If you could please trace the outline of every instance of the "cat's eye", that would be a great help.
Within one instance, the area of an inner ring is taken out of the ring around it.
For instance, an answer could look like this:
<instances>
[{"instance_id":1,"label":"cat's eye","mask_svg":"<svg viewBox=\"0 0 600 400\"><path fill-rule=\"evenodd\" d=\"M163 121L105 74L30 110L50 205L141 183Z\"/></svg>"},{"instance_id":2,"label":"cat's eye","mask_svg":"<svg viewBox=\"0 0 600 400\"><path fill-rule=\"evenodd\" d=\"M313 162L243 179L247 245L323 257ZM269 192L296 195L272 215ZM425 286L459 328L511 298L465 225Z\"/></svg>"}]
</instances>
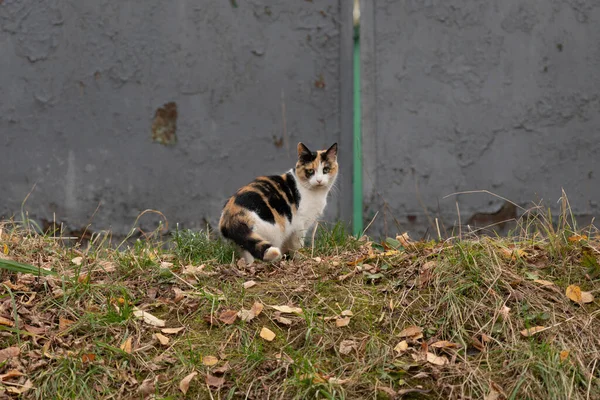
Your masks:
<instances>
[{"instance_id":1,"label":"cat's eye","mask_svg":"<svg viewBox=\"0 0 600 400\"><path fill-rule=\"evenodd\" d=\"M326 174L328 174L330 172L330 168L328 167L324 167L323 169L323 173Z\"/></svg>"},{"instance_id":2,"label":"cat's eye","mask_svg":"<svg viewBox=\"0 0 600 400\"><path fill-rule=\"evenodd\" d=\"M314 173L314 169L306 169L306 175L308 176L312 176Z\"/></svg>"}]
</instances>

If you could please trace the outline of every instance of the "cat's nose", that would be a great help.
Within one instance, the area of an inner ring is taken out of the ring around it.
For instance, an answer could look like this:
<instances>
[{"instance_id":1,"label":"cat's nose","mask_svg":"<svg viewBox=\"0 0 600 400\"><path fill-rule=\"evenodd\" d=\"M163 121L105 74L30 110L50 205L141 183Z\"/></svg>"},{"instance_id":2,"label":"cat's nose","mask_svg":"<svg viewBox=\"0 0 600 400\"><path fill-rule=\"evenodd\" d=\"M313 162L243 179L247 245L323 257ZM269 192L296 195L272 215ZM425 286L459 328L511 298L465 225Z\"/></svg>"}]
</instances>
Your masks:
<instances>
[{"instance_id":1,"label":"cat's nose","mask_svg":"<svg viewBox=\"0 0 600 400\"><path fill-rule=\"evenodd\" d=\"M321 184L323 180L322 178L316 178L316 182L319 184Z\"/></svg>"}]
</instances>

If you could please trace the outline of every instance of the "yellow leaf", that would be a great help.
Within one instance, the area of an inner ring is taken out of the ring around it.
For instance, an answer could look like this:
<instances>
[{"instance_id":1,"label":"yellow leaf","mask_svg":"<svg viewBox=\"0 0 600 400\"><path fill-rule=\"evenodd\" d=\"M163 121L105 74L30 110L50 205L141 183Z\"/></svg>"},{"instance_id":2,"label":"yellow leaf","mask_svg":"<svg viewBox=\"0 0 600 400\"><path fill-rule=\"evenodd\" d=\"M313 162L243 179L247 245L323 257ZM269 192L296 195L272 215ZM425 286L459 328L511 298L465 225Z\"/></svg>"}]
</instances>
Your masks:
<instances>
[{"instance_id":1,"label":"yellow leaf","mask_svg":"<svg viewBox=\"0 0 600 400\"><path fill-rule=\"evenodd\" d=\"M9 251L9 249L7 245L8 244L4 244L3 249L3 253L6 255L8 255Z\"/></svg>"},{"instance_id":2,"label":"yellow leaf","mask_svg":"<svg viewBox=\"0 0 600 400\"><path fill-rule=\"evenodd\" d=\"M449 362L447 358L443 356L438 356L432 353L428 352L427 352L426 356L427 361L432 364L440 366L447 364Z\"/></svg>"},{"instance_id":3,"label":"yellow leaf","mask_svg":"<svg viewBox=\"0 0 600 400\"><path fill-rule=\"evenodd\" d=\"M0 325L2 325L10 327L14 326L14 323L11 321L5 318L0 316Z\"/></svg>"},{"instance_id":4,"label":"yellow leaf","mask_svg":"<svg viewBox=\"0 0 600 400\"><path fill-rule=\"evenodd\" d=\"M129 354L131 354L132 348L132 337L130 336L121 344L120 349L125 352Z\"/></svg>"},{"instance_id":5,"label":"yellow leaf","mask_svg":"<svg viewBox=\"0 0 600 400\"><path fill-rule=\"evenodd\" d=\"M211 355L207 355L202 358L202 361L203 365L208 366L213 366L217 364L219 360L217 357Z\"/></svg>"},{"instance_id":6,"label":"yellow leaf","mask_svg":"<svg viewBox=\"0 0 600 400\"><path fill-rule=\"evenodd\" d=\"M133 315L139 318L141 317L144 321L146 323L153 326L160 327L164 327L166 323L165 322L165 321L160 319L145 311L143 311L138 309L133 312Z\"/></svg>"},{"instance_id":7,"label":"yellow leaf","mask_svg":"<svg viewBox=\"0 0 600 400\"><path fill-rule=\"evenodd\" d=\"M269 329L265 327L263 327L260 333L260 337L268 341L273 341L276 336L274 332Z\"/></svg>"},{"instance_id":8,"label":"yellow leaf","mask_svg":"<svg viewBox=\"0 0 600 400\"><path fill-rule=\"evenodd\" d=\"M256 285L256 282L252 280L245 282L243 284L244 289L248 289Z\"/></svg>"},{"instance_id":9,"label":"yellow leaf","mask_svg":"<svg viewBox=\"0 0 600 400\"><path fill-rule=\"evenodd\" d=\"M527 329L525 329L520 332L522 336L527 337L529 337L534 335L537 333L546 329L546 327L542 326L537 326Z\"/></svg>"},{"instance_id":10,"label":"yellow leaf","mask_svg":"<svg viewBox=\"0 0 600 400\"><path fill-rule=\"evenodd\" d=\"M560 355L560 360L561 362L567 359L570 353L569 351L565 350L564 350L560 352L559 357Z\"/></svg>"},{"instance_id":11,"label":"yellow leaf","mask_svg":"<svg viewBox=\"0 0 600 400\"><path fill-rule=\"evenodd\" d=\"M398 335L401 338L406 337L410 337L416 339L422 337L422 328L421 328L417 326L409 326L401 331ZM416 336L421 336L417 338Z\"/></svg>"},{"instance_id":12,"label":"yellow leaf","mask_svg":"<svg viewBox=\"0 0 600 400\"><path fill-rule=\"evenodd\" d=\"M582 302L582 293L580 287L576 285L571 285L566 288L566 292L565 293L567 297L571 300L575 302L580 303Z\"/></svg>"},{"instance_id":13,"label":"yellow leaf","mask_svg":"<svg viewBox=\"0 0 600 400\"><path fill-rule=\"evenodd\" d=\"M408 348L408 343L405 341L407 340L404 340L400 342L394 347L394 349L396 352L401 353L407 350Z\"/></svg>"},{"instance_id":14,"label":"yellow leaf","mask_svg":"<svg viewBox=\"0 0 600 400\"><path fill-rule=\"evenodd\" d=\"M179 388L184 395L186 394L189 389L190 384L192 380L198 373L199 372L194 371L188 375L180 381Z\"/></svg>"},{"instance_id":15,"label":"yellow leaf","mask_svg":"<svg viewBox=\"0 0 600 400\"><path fill-rule=\"evenodd\" d=\"M184 329L184 327L180 327L178 328L165 328L161 329L161 332L167 334L174 334L178 333Z\"/></svg>"},{"instance_id":16,"label":"yellow leaf","mask_svg":"<svg viewBox=\"0 0 600 400\"><path fill-rule=\"evenodd\" d=\"M336 326L339 327L343 327L349 325L350 321L350 317L342 317L344 318L340 318L336 319Z\"/></svg>"},{"instance_id":17,"label":"yellow leaf","mask_svg":"<svg viewBox=\"0 0 600 400\"><path fill-rule=\"evenodd\" d=\"M554 283L550 281L537 279L533 281L543 286L549 286L554 285Z\"/></svg>"},{"instance_id":18,"label":"yellow leaf","mask_svg":"<svg viewBox=\"0 0 600 400\"><path fill-rule=\"evenodd\" d=\"M460 346L459 344L444 340L440 341L438 341L430 345L430 347L437 348L459 348Z\"/></svg>"},{"instance_id":19,"label":"yellow leaf","mask_svg":"<svg viewBox=\"0 0 600 400\"><path fill-rule=\"evenodd\" d=\"M283 313L289 313L302 314L303 311L302 308L296 307L292 307L285 305L281 306L269 306L272 308Z\"/></svg>"},{"instance_id":20,"label":"yellow leaf","mask_svg":"<svg viewBox=\"0 0 600 400\"><path fill-rule=\"evenodd\" d=\"M160 333L155 333L155 337L157 338L161 345L165 346L168 345L168 344L170 340L169 338L165 336Z\"/></svg>"},{"instance_id":21,"label":"yellow leaf","mask_svg":"<svg viewBox=\"0 0 600 400\"><path fill-rule=\"evenodd\" d=\"M581 235L578 234L571 236L568 239L569 242L576 242L584 240L586 240L589 238L585 235Z\"/></svg>"}]
</instances>

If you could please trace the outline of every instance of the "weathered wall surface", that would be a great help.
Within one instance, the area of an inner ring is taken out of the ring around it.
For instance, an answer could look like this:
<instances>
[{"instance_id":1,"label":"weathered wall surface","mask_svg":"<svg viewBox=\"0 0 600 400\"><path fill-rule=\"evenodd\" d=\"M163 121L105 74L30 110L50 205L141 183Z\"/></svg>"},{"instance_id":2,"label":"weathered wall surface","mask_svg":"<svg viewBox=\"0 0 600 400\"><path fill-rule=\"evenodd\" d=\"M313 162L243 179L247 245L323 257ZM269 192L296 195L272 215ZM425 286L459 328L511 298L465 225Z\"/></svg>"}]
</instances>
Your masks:
<instances>
[{"instance_id":1,"label":"weathered wall surface","mask_svg":"<svg viewBox=\"0 0 600 400\"><path fill-rule=\"evenodd\" d=\"M473 194L443 199L445 195L460 191L483 189L497 193L525 207L541 199L555 210L563 187L575 214L583 219L600 216L600 100L600 1L546 0L527 1L507 0L480 1L474 0L383 0L363 3L361 36L364 41L363 76L364 109L376 110L376 116L367 118L364 127L365 142L366 221L380 211L371 233L387 231L388 235L407 230L417 236L427 230L436 237L427 216L439 217L447 229L458 222L455 202L458 198L462 224L476 212L491 212L500 208L502 201L485 194Z\"/></svg>"},{"instance_id":2,"label":"weathered wall surface","mask_svg":"<svg viewBox=\"0 0 600 400\"><path fill-rule=\"evenodd\" d=\"M304 1L154 0L116 2L107 0L4 0L0 2L0 166L2 180L0 215L9 216L18 212L27 194L37 184L25 207L34 219L56 219L77 230L93 220L93 229L111 228L118 233L127 232L140 212L148 208L162 211L171 223L180 222L191 228L205 227L205 220L215 224L225 198L257 175L283 172L295 164L295 145L299 140L319 149L339 140L343 149L348 140L340 136L340 5L337 0ZM151 130L155 110L168 102L177 103L177 144L169 146L153 143ZM333 198L327 218L338 219L344 197ZM351 154L342 154L343 173L349 177Z\"/></svg>"}]
</instances>

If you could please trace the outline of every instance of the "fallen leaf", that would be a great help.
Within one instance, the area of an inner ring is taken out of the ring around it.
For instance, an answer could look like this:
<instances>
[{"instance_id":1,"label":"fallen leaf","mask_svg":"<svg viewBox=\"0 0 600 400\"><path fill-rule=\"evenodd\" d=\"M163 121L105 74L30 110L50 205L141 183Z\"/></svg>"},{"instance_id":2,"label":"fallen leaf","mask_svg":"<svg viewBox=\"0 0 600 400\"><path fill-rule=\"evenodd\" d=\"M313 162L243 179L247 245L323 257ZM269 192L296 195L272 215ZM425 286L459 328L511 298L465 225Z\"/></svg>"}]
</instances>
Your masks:
<instances>
[{"instance_id":1,"label":"fallen leaf","mask_svg":"<svg viewBox=\"0 0 600 400\"><path fill-rule=\"evenodd\" d=\"M500 314L504 319L508 319L511 308L506 306L507 305L503 305L503 307L499 310Z\"/></svg>"},{"instance_id":2,"label":"fallen leaf","mask_svg":"<svg viewBox=\"0 0 600 400\"><path fill-rule=\"evenodd\" d=\"M280 315L274 315L274 317L273 318L278 322L284 325L291 325L293 321L291 319L284 317Z\"/></svg>"},{"instance_id":3,"label":"fallen leaf","mask_svg":"<svg viewBox=\"0 0 600 400\"><path fill-rule=\"evenodd\" d=\"M59 320L59 331L61 331L61 332L65 330L69 327L75 322L66 318L60 317Z\"/></svg>"},{"instance_id":4,"label":"fallen leaf","mask_svg":"<svg viewBox=\"0 0 600 400\"><path fill-rule=\"evenodd\" d=\"M343 317L349 316L353 316L353 314L351 310L345 310L341 312L341 316L345 316Z\"/></svg>"},{"instance_id":5,"label":"fallen leaf","mask_svg":"<svg viewBox=\"0 0 600 400\"><path fill-rule=\"evenodd\" d=\"M184 329L184 327L180 327L178 328L165 328L161 329L161 332L165 334L176 334L180 332Z\"/></svg>"},{"instance_id":6,"label":"fallen leaf","mask_svg":"<svg viewBox=\"0 0 600 400\"><path fill-rule=\"evenodd\" d=\"M123 351L128 354L131 354L132 350L132 337L130 336L121 344L120 349Z\"/></svg>"},{"instance_id":7,"label":"fallen leaf","mask_svg":"<svg viewBox=\"0 0 600 400\"><path fill-rule=\"evenodd\" d=\"M207 374L205 382L209 387L213 387L218 389L224 385L225 381L224 377L218 377L208 374Z\"/></svg>"},{"instance_id":8,"label":"fallen leaf","mask_svg":"<svg viewBox=\"0 0 600 400\"><path fill-rule=\"evenodd\" d=\"M525 337L529 337L534 335L537 333L546 329L546 327L542 326L536 326L531 328L530 328L520 331L521 335Z\"/></svg>"},{"instance_id":9,"label":"fallen leaf","mask_svg":"<svg viewBox=\"0 0 600 400\"><path fill-rule=\"evenodd\" d=\"M81 359L83 363L87 363L92 362L94 361L96 356L95 355L94 353L86 353L81 356Z\"/></svg>"},{"instance_id":10,"label":"fallen leaf","mask_svg":"<svg viewBox=\"0 0 600 400\"><path fill-rule=\"evenodd\" d=\"M352 381L350 380L352 379L342 379L334 377L330 377L327 381L329 384L342 385Z\"/></svg>"},{"instance_id":11,"label":"fallen leaf","mask_svg":"<svg viewBox=\"0 0 600 400\"><path fill-rule=\"evenodd\" d=\"M410 337L416 339L421 338L422 336L422 328L421 328L417 326L409 326L401 331L397 336L401 338L406 337ZM420 337L415 338L415 336L419 336L420 334Z\"/></svg>"},{"instance_id":12,"label":"fallen leaf","mask_svg":"<svg viewBox=\"0 0 600 400\"><path fill-rule=\"evenodd\" d=\"M139 318L142 318L144 322L150 325L158 327L164 327L166 323L165 322L165 321L160 319L145 311L138 309L134 311L133 315Z\"/></svg>"},{"instance_id":13,"label":"fallen leaf","mask_svg":"<svg viewBox=\"0 0 600 400\"><path fill-rule=\"evenodd\" d=\"M116 264L112 262L108 261L99 261L98 264L101 268L102 271L106 273L114 272L116 269Z\"/></svg>"},{"instance_id":14,"label":"fallen leaf","mask_svg":"<svg viewBox=\"0 0 600 400\"><path fill-rule=\"evenodd\" d=\"M350 324L350 317L343 317L345 318L340 318L336 319L336 326L339 327L344 327Z\"/></svg>"},{"instance_id":15,"label":"fallen leaf","mask_svg":"<svg viewBox=\"0 0 600 400\"><path fill-rule=\"evenodd\" d=\"M570 236L568 239L569 242L576 242L589 239L588 238L588 237L584 235L575 234L575 235Z\"/></svg>"},{"instance_id":16,"label":"fallen leaf","mask_svg":"<svg viewBox=\"0 0 600 400\"><path fill-rule=\"evenodd\" d=\"M594 297L592 293L583 291L581 292L582 298L582 303L586 304L594 301Z\"/></svg>"},{"instance_id":17,"label":"fallen leaf","mask_svg":"<svg viewBox=\"0 0 600 400\"><path fill-rule=\"evenodd\" d=\"M158 378L159 377L154 377L152 378L148 378L144 380L138 388L138 393L142 394L143 395L147 395L151 394L155 392L155 385Z\"/></svg>"},{"instance_id":18,"label":"fallen leaf","mask_svg":"<svg viewBox=\"0 0 600 400\"><path fill-rule=\"evenodd\" d=\"M186 292L185 292L179 288L175 287L173 287L173 291L175 295L173 299L174 302L177 303L181 302L186 296Z\"/></svg>"},{"instance_id":19,"label":"fallen leaf","mask_svg":"<svg viewBox=\"0 0 600 400\"><path fill-rule=\"evenodd\" d=\"M500 393L493 389L490 389L490 391L484 398L484 400L499 400L502 398Z\"/></svg>"},{"instance_id":20,"label":"fallen leaf","mask_svg":"<svg viewBox=\"0 0 600 400\"><path fill-rule=\"evenodd\" d=\"M414 242L412 240L409 236L407 232L406 232L401 235L396 236L396 240L405 248L409 248L413 246L414 246Z\"/></svg>"},{"instance_id":21,"label":"fallen leaf","mask_svg":"<svg viewBox=\"0 0 600 400\"><path fill-rule=\"evenodd\" d=\"M594 300L594 296L589 292L585 292L581 291L580 287L576 285L571 285L567 287L565 294L568 298L573 301L579 303L589 303Z\"/></svg>"},{"instance_id":22,"label":"fallen leaf","mask_svg":"<svg viewBox=\"0 0 600 400\"><path fill-rule=\"evenodd\" d=\"M162 267L160 268L171 269L169 268L173 267L173 263L164 261L162 261L160 265Z\"/></svg>"},{"instance_id":23,"label":"fallen leaf","mask_svg":"<svg viewBox=\"0 0 600 400\"><path fill-rule=\"evenodd\" d=\"M377 386L377 390L378 390L385 393L386 394L392 399L396 399L397 397L397 392L391 388L390 387L382 386Z\"/></svg>"},{"instance_id":24,"label":"fallen leaf","mask_svg":"<svg viewBox=\"0 0 600 400\"><path fill-rule=\"evenodd\" d=\"M179 384L179 388L181 392L185 395L189 389L190 384L192 380L198 373L199 372L194 371L181 380Z\"/></svg>"},{"instance_id":25,"label":"fallen leaf","mask_svg":"<svg viewBox=\"0 0 600 400\"><path fill-rule=\"evenodd\" d=\"M79 266L82 264L83 258L84 257L76 257L72 259L71 262L76 265Z\"/></svg>"},{"instance_id":26,"label":"fallen leaf","mask_svg":"<svg viewBox=\"0 0 600 400\"><path fill-rule=\"evenodd\" d=\"M27 378L27 380L22 386L18 387L7 387L6 390L11 393L16 394L22 394L28 391L33 388L33 384L31 380Z\"/></svg>"},{"instance_id":27,"label":"fallen leaf","mask_svg":"<svg viewBox=\"0 0 600 400\"><path fill-rule=\"evenodd\" d=\"M264 308L264 306L259 302L255 302L250 310L246 310L242 309L238 314L241 320L246 322L250 321L260 314Z\"/></svg>"},{"instance_id":28,"label":"fallen leaf","mask_svg":"<svg viewBox=\"0 0 600 400\"><path fill-rule=\"evenodd\" d=\"M237 311L229 309L222 312L219 316L219 320L224 323L228 325L230 325L234 323L237 318Z\"/></svg>"},{"instance_id":29,"label":"fallen leaf","mask_svg":"<svg viewBox=\"0 0 600 400\"><path fill-rule=\"evenodd\" d=\"M264 305L263 304L259 302L255 302L251 308L251 311L257 316L263 311L264 307Z\"/></svg>"},{"instance_id":30,"label":"fallen leaf","mask_svg":"<svg viewBox=\"0 0 600 400\"><path fill-rule=\"evenodd\" d=\"M320 263L322 261L321 257L315 257L312 259L318 263Z\"/></svg>"},{"instance_id":31,"label":"fallen leaf","mask_svg":"<svg viewBox=\"0 0 600 400\"><path fill-rule=\"evenodd\" d=\"M165 346L168 345L168 344L170 340L169 338L165 336L160 333L156 333L153 335L157 338L161 345Z\"/></svg>"},{"instance_id":32,"label":"fallen leaf","mask_svg":"<svg viewBox=\"0 0 600 400\"><path fill-rule=\"evenodd\" d=\"M12 321L0 316L0 325L8 326L10 327L14 326L14 323Z\"/></svg>"},{"instance_id":33,"label":"fallen leaf","mask_svg":"<svg viewBox=\"0 0 600 400\"><path fill-rule=\"evenodd\" d=\"M243 285L244 289L248 289L256 285L256 282L252 280L250 281L244 282Z\"/></svg>"},{"instance_id":34,"label":"fallen leaf","mask_svg":"<svg viewBox=\"0 0 600 400\"><path fill-rule=\"evenodd\" d=\"M229 362L226 362L225 364L220 367L216 368L212 370L212 373L216 375L220 375L224 374L231 369Z\"/></svg>"},{"instance_id":35,"label":"fallen leaf","mask_svg":"<svg viewBox=\"0 0 600 400\"><path fill-rule=\"evenodd\" d=\"M212 315L211 314L207 315L204 315L202 319L210 325L214 325L218 324L218 322L216 318Z\"/></svg>"},{"instance_id":36,"label":"fallen leaf","mask_svg":"<svg viewBox=\"0 0 600 400\"><path fill-rule=\"evenodd\" d=\"M202 357L202 364L206 366L213 366L217 364L219 360L217 357L211 355L207 355L207 356Z\"/></svg>"},{"instance_id":37,"label":"fallen leaf","mask_svg":"<svg viewBox=\"0 0 600 400\"><path fill-rule=\"evenodd\" d=\"M301 308L297 307L292 307L285 305L281 306L269 306L272 308L283 313L289 313L302 314L303 310Z\"/></svg>"},{"instance_id":38,"label":"fallen leaf","mask_svg":"<svg viewBox=\"0 0 600 400\"><path fill-rule=\"evenodd\" d=\"M567 359L570 353L568 350L564 350L559 353L560 360L561 362Z\"/></svg>"},{"instance_id":39,"label":"fallen leaf","mask_svg":"<svg viewBox=\"0 0 600 400\"><path fill-rule=\"evenodd\" d=\"M340 354L346 355L353 351L356 347L356 342L352 340L342 340L340 344L339 349Z\"/></svg>"},{"instance_id":40,"label":"fallen leaf","mask_svg":"<svg viewBox=\"0 0 600 400\"><path fill-rule=\"evenodd\" d=\"M401 353L407 350L408 348L408 344L406 340L404 340L400 342L394 347L395 352Z\"/></svg>"},{"instance_id":41,"label":"fallen leaf","mask_svg":"<svg viewBox=\"0 0 600 400\"><path fill-rule=\"evenodd\" d=\"M535 279L534 282L539 284L543 286L549 286L554 285L554 283L550 281L538 279Z\"/></svg>"},{"instance_id":42,"label":"fallen leaf","mask_svg":"<svg viewBox=\"0 0 600 400\"><path fill-rule=\"evenodd\" d=\"M438 341L428 346L435 348L447 348L445 349L452 348L459 348L461 347L459 344L444 340L440 341Z\"/></svg>"},{"instance_id":43,"label":"fallen leaf","mask_svg":"<svg viewBox=\"0 0 600 400\"><path fill-rule=\"evenodd\" d=\"M17 377L23 376L26 375L17 370L9 370L7 373L0 375L0 381L3 381Z\"/></svg>"},{"instance_id":44,"label":"fallen leaf","mask_svg":"<svg viewBox=\"0 0 600 400\"><path fill-rule=\"evenodd\" d=\"M426 352L426 358L429 363L440 366L447 364L449 362L447 358L443 356L438 356L430 352Z\"/></svg>"},{"instance_id":45,"label":"fallen leaf","mask_svg":"<svg viewBox=\"0 0 600 400\"><path fill-rule=\"evenodd\" d=\"M275 337L276 336L274 332L269 329L265 327L261 328L260 337L268 341L273 341Z\"/></svg>"}]
</instances>

